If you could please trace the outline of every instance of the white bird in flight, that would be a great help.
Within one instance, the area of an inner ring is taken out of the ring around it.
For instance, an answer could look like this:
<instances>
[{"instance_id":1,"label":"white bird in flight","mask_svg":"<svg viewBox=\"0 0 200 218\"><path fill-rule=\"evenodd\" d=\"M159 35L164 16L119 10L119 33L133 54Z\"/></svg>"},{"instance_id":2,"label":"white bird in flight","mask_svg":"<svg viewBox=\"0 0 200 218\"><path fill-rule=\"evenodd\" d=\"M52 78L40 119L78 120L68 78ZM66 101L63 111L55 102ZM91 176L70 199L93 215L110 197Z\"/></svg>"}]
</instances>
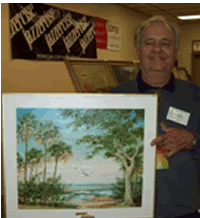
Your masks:
<instances>
[{"instance_id":1,"label":"white bird in flight","mask_svg":"<svg viewBox=\"0 0 200 218\"><path fill-rule=\"evenodd\" d=\"M89 176L93 173L93 169L89 169L82 164L83 163L79 161L81 160L77 160L75 165L74 163L72 166L75 170L81 171L81 174L85 176Z\"/></svg>"}]
</instances>

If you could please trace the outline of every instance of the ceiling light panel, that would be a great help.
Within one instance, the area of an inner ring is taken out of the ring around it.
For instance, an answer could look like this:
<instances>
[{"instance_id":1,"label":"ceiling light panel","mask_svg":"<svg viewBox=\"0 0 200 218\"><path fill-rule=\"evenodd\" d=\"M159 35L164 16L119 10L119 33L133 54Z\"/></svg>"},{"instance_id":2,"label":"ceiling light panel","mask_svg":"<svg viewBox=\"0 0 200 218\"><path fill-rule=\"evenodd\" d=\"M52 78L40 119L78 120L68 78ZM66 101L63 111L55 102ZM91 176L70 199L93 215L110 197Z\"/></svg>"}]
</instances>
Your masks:
<instances>
[{"instance_id":1,"label":"ceiling light panel","mask_svg":"<svg viewBox=\"0 0 200 218\"><path fill-rule=\"evenodd\" d=\"M200 19L200 15L188 15L186 16L177 16L178 19L183 20L196 20Z\"/></svg>"}]
</instances>

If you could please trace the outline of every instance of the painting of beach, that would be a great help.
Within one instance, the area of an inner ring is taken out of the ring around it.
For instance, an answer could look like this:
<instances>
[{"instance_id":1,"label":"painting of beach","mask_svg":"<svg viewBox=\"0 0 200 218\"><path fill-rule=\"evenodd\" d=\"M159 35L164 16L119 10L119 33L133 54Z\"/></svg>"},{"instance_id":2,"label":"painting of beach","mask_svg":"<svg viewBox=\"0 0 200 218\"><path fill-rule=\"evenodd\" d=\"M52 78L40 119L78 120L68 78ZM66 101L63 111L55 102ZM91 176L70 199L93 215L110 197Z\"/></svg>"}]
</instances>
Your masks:
<instances>
[{"instance_id":1,"label":"painting of beach","mask_svg":"<svg viewBox=\"0 0 200 218\"><path fill-rule=\"evenodd\" d=\"M143 168L145 109L91 109L69 108L65 109L61 108L16 108L16 119L17 153L16 152L17 163L17 178L16 178L18 194L18 209L22 210L27 209L73 209L96 208L127 208L142 207Z\"/></svg>"}]
</instances>

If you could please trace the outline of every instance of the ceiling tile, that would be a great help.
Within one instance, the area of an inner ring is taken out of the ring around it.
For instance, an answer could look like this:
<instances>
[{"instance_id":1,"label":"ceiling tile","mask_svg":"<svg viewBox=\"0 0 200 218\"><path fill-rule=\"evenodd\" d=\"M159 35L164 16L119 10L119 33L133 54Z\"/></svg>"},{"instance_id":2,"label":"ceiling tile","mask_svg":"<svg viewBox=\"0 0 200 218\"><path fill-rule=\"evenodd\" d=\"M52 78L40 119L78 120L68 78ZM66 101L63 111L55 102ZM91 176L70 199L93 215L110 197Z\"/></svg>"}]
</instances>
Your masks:
<instances>
[{"instance_id":1,"label":"ceiling tile","mask_svg":"<svg viewBox=\"0 0 200 218\"><path fill-rule=\"evenodd\" d=\"M160 15L164 16L165 17L170 21L172 22L176 22L180 24L182 24L190 22L200 22L200 20L185 21L177 19L176 17L182 15L200 14L200 3L119 3L117 4L125 6L142 14L147 16Z\"/></svg>"}]
</instances>

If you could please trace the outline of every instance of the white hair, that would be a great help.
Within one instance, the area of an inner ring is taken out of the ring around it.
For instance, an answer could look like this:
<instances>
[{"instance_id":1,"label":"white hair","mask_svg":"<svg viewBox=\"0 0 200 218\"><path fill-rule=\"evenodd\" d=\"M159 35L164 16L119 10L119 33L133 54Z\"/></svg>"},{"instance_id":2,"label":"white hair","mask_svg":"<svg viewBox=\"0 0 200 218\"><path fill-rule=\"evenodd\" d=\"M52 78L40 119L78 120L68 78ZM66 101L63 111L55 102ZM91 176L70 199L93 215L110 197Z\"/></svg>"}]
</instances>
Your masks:
<instances>
[{"instance_id":1,"label":"white hair","mask_svg":"<svg viewBox=\"0 0 200 218\"><path fill-rule=\"evenodd\" d=\"M153 22L161 22L165 23L165 25L171 28L174 34L176 41L176 48L179 48L179 33L180 29L178 25L175 23L171 23L166 20L163 16L154 16L152 17L147 20L143 22L138 26L137 27L135 31L136 32L135 35L135 44L137 49L141 48L140 47L140 39L141 33L144 28L145 27L149 25Z\"/></svg>"}]
</instances>

